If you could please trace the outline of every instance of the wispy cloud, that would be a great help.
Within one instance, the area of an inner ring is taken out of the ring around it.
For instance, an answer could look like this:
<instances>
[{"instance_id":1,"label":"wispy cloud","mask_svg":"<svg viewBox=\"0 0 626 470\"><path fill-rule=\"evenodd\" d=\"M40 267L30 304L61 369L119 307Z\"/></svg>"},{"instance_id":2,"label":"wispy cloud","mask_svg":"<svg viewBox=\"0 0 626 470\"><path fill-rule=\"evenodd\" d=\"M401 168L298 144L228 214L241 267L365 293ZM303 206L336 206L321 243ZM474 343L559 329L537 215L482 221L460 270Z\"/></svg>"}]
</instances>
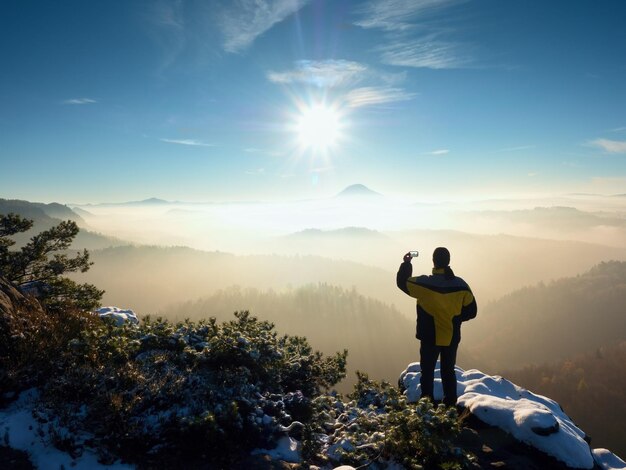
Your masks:
<instances>
[{"instance_id":1,"label":"wispy cloud","mask_svg":"<svg viewBox=\"0 0 626 470\"><path fill-rule=\"evenodd\" d=\"M597 147L602 149L608 153L626 153L626 141L620 141L605 139L595 139L597 140L590 141L589 145Z\"/></svg>"},{"instance_id":2,"label":"wispy cloud","mask_svg":"<svg viewBox=\"0 0 626 470\"><path fill-rule=\"evenodd\" d=\"M405 101L412 99L417 95L416 93L408 92L400 88L379 86L379 87L373 86L375 87L363 87L354 89L348 92L345 98L347 105L354 108L357 107L377 105L394 102Z\"/></svg>"},{"instance_id":3,"label":"wispy cloud","mask_svg":"<svg viewBox=\"0 0 626 470\"><path fill-rule=\"evenodd\" d=\"M616 127L618 128L611 129L610 132L622 132L626 131L626 127Z\"/></svg>"},{"instance_id":4,"label":"wispy cloud","mask_svg":"<svg viewBox=\"0 0 626 470\"><path fill-rule=\"evenodd\" d=\"M161 26L178 30L182 30L184 27L184 21L182 13L182 0L159 0L153 4L153 14L152 19L154 23Z\"/></svg>"},{"instance_id":5,"label":"wispy cloud","mask_svg":"<svg viewBox=\"0 0 626 470\"><path fill-rule=\"evenodd\" d=\"M437 39L437 35L430 35L424 37L403 41L395 41L379 48L382 62L391 65L418 68L445 69L453 69L466 67L472 64L473 59L465 52L463 47L457 43Z\"/></svg>"},{"instance_id":6,"label":"wispy cloud","mask_svg":"<svg viewBox=\"0 0 626 470\"><path fill-rule=\"evenodd\" d=\"M159 46L162 55L159 67L160 72L162 72L174 63L187 46L187 37L186 24L184 14L184 5L182 0L157 0L149 4L147 15L147 22L153 26L148 32L151 37Z\"/></svg>"},{"instance_id":7,"label":"wispy cloud","mask_svg":"<svg viewBox=\"0 0 626 470\"><path fill-rule=\"evenodd\" d=\"M245 174L252 175L261 175L265 174L265 169L263 168L260 168L252 170L247 170L246 169Z\"/></svg>"},{"instance_id":8,"label":"wispy cloud","mask_svg":"<svg viewBox=\"0 0 626 470\"><path fill-rule=\"evenodd\" d=\"M474 63L474 59L470 53L471 44L466 41L452 41L449 36L455 32L455 27L450 27L449 8L466 0L370 0L358 11L359 19L354 24L369 29L378 29L384 31L387 43L378 48L382 62L389 65L419 68L444 69L451 69L468 67Z\"/></svg>"},{"instance_id":9,"label":"wispy cloud","mask_svg":"<svg viewBox=\"0 0 626 470\"><path fill-rule=\"evenodd\" d=\"M439 156L444 155L449 153L451 151L448 149L438 149L433 151L427 152L425 152L424 155Z\"/></svg>"},{"instance_id":10,"label":"wispy cloud","mask_svg":"<svg viewBox=\"0 0 626 470\"><path fill-rule=\"evenodd\" d=\"M160 141L167 143L191 146L213 147L214 145L197 140L193 139L173 139L161 138Z\"/></svg>"},{"instance_id":11,"label":"wispy cloud","mask_svg":"<svg viewBox=\"0 0 626 470\"><path fill-rule=\"evenodd\" d=\"M97 101L93 99L87 98L72 98L74 99L69 99L62 101L62 104L75 105L81 105L92 104L97 103Z\"/></svg>"},{"instance_id":12,"label":"wispy cloud","mask_svg":"<svg viewBox=\"0 0 626 470\"><path fill-rule=\"evenodd\" d=\"M323 60L319 61L305 60L296 61L294 69L282 72L276 72L272 71L268 72L267 77L271 82L281 84L301 83L321 87L333 87L350 85L360 81L367 70L367 66L357 62L344 60Z\"/></svg>"},{"instance_id":13,"label":"wispy cloud","mask_svg":"<svg viewBox=\"0 0 626 470\"><path fill-rule=\"evenodd\" d=\"M364 28L375 28L387 31L405 31L415 27L414 20L420 19L438 12L442 9L450 6L454 4L460 3L459 0L379 0L367 2L360 10L359 13L360 18L355 24Z\"/></svg>"},{"instance_id":14,"label":"wispy cloud","mask_svg":"<svg viewBox=\"0 0 626 470\"><path fill-rule=\"evenodd\" d=\"M303 60L297 61L293 69L280 72L271 71L267 73L267 77L271 82L279 84L288 84L299 83L320 88L338 88L345 93L342 99L347 107L354 108L409 100L415 97L416 93L409 92L395 85L406 79L406 73L390 74L372 69L366 65L358 62L338 59L320 60L321 61ZM375 85L353 88L362 82L369 82Z\"/></svg>"},{"instance_id":15,"label":"wispy cloud","mask_svg":"<svg viewBox=\"0 0 626 470\"><path fill-rule=\"evenodd\" d=\"M310 0L239 0L222 13L219 24L223 37L223 49L228 52L235 53L243 51L253 43L256 38L307 4Z\"/></svg>"}]
</instances>

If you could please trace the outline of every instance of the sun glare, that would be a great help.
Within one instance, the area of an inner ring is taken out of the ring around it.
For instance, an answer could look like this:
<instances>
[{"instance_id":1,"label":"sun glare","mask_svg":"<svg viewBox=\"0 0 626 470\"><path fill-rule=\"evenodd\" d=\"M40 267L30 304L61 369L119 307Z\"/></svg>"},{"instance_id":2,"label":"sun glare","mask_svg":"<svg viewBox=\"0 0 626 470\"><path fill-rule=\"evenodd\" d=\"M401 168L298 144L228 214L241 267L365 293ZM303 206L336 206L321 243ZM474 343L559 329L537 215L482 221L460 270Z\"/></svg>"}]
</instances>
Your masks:
<instances>
[{"instance_id":1,"label":"sun glare","mask_svg":"<svg viewBox=\"0 0 626 470\"><path fill-rule=\"evenodd\" d=\"M314 105L302 110L297 122L297 131L299 143L303 147L325 150L335 145L340 135L340 130L341 126L339 114L335 109L325 105Z\"/></svg>"}]
</instances>

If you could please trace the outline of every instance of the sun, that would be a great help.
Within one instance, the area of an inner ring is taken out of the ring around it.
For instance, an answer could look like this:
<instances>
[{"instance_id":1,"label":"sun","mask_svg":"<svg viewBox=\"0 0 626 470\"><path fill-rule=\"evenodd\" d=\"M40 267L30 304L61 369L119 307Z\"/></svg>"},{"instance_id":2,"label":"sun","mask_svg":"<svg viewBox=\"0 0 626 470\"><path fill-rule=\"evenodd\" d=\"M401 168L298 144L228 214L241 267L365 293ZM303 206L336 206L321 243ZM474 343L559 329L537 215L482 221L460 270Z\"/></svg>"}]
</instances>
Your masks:
<instances>
[{"instance_id":1,"label":"sun","mask_svg":"<svg viewBox=\"0 0 626 470\"><path fill-rule=\"evenodd\" d=\"M300 146L304 148L311 148L317 150L327 150L337 144L341 134L341 123L340 114L337 110L330 106L322 104L316 104L301 109L301 112L297 119L296 130Z\"/></svg>"}]
</instances>

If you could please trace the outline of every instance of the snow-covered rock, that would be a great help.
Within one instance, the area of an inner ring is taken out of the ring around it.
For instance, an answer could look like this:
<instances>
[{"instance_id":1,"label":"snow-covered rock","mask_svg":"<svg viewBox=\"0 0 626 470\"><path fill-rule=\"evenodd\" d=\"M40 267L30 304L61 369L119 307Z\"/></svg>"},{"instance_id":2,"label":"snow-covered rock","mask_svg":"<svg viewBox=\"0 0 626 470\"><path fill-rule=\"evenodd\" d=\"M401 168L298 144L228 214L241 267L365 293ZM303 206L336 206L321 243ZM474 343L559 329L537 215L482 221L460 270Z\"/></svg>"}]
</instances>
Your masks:
<instances>
[{"instance_id":1,"label":"snow-covered rock","mask_svg":"<svg viewBox=\"0 0 626 470\"><path fill-rule=\"evenodd\" d=\"M132 324L138 324L139 322L137 317L133 310L129 309L122 309L117 307L111 306L106 307L102 307L94 312L102 318L110 318L114 319L116 325L121 327L124 323L128 322Z\"/></svg>"},{"instance_id":2,"label":"snow-covered rock","mask_svg":"<svg viewBox=\"0 0 626 470\"><path fill-rule=\"evenodd\" d=\"M490 376L474 369L466 371L456 367L458 404L466 408L475 416L487 424L500 428L518 440L556 459L571 468L592 469L595 461L603 468L609 470L626 468L618 457L603 449L592 450L587 442L585 433L576 426L555 401L522 388L499 376ZM421 372L420 363L412 363L402 372L400 380L406 389L405 393L409 401L418 401L421 395L420 378ZM435 382L434 395L436 400L441 400L443 396L440 372L438 362L435 374Z\"/></svg>"},{"instance_id":3,"label":"snow-covered rock","mask_svg":"<svg viewBox=\"0 0 626 470\"><path fill-rule=\"evenodd\" d=\"M626 470L626 462L625 462L607 449L600 448L593 450L593 455L596 462L599 466L605 470Z\"/></svg>"}]
</instances>

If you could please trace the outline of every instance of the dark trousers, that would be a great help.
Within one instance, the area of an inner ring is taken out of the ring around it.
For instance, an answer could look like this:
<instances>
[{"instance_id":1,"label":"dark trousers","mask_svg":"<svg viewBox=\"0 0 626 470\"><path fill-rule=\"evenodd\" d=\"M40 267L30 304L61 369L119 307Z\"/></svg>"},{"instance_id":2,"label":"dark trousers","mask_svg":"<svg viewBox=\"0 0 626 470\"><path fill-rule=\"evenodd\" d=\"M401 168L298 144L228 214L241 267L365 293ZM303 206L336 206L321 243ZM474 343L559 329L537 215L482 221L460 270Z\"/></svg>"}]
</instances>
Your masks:
<instances>
[{"instance_id":1,"label":"dark trousers","mask_svg":"<svg viewBox=\"0 0 626 470\"><path fill-rule=\"evenodd\" d=\"M422 341L420 344L420 356L421 376L420 380L422 397L427 397L434 401L433 391L434 385L434 371L438 357L441 356L440 365L440 369L444 396L443 401L445 405L450 406L456 405L457 397L457 384L455 372L456 355L458 347L458 343L453 343L449 346L437 346L432 343Z\"/></svg>"}]
</instances>

